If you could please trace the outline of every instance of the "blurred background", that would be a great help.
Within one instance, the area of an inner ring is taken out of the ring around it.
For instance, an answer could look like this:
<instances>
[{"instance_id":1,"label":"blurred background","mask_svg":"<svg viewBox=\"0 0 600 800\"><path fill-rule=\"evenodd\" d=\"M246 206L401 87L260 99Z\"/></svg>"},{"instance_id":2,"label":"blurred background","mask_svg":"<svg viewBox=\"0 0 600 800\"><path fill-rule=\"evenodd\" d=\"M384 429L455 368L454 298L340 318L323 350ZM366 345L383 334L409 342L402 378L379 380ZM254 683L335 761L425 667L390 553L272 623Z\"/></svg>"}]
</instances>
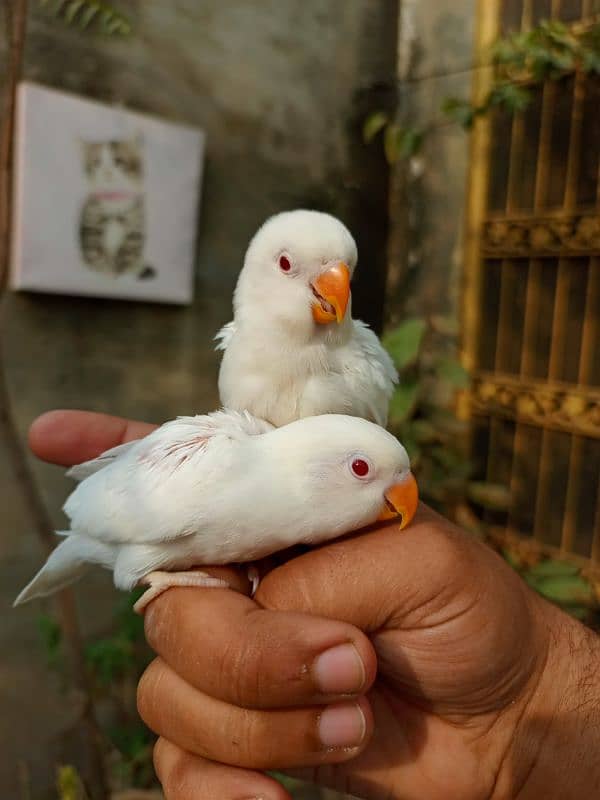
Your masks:
<instances>
[{"instance_id":1,"label":"blurred background","mask_svg":"<svg viewBox=\"0 0 600 800\"><path fill-rule=\"evenodd\" d=\"M596 624L600 566L600 356L598 352L600 287L600 29L600 0L229 0L115 0L111 5L90 0L12 0L4 5L0 46L0 83L3 93L0 165L0 268L6 278L9 261L14 87L22 79L201 128L207 135L206 163L196 235L195 302L186 307L3 291L1 310L0 451L0 709L0 796L17 800L160 797L151 767L151 738L134 713L135 683L149 657L129 598L115 593L108 575L97 572L58 601L11 610L12 600L37 569L63 519L60 509L71 486L61 469L36 462L26 452L26 432L33 418L49 408L86 408L154 422L216 408L218 362L211 337L231 317L231 295L249 238L268 215L284 209L308 206L338 215L358 240L359 265L353 288L353 312L382 334L403 378L391 408L390 426L410 450L425 499L501 552L534 588L592 626ZM296 797L334 797L328 793L290 782ZM60 204L61 185L46 188Z\"/></svg>"}]
</instances>

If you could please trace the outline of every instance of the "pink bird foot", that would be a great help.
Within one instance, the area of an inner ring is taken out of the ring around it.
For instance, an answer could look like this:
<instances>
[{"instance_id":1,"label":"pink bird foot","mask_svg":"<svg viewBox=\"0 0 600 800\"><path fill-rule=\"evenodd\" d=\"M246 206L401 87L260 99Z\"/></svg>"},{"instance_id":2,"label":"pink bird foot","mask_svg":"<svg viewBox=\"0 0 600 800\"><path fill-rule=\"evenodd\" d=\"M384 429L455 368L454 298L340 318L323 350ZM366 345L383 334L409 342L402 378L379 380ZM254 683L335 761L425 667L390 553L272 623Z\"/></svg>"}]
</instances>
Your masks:
<instances>
[{"instance_id":1,"label":"pink bird foot","mask_svg":"<svg viewBox=\"0 0 600 800\"><path fill-rule=\"evenodd\" d=\"M139 583L150 586L132 607L137 614L143 614L149 603L171 587L199 587L228 588L229 584L224 580L212 576L202 571L190 571L178 572L154 571L147 574Z\"/></svg>"}]
</instances>

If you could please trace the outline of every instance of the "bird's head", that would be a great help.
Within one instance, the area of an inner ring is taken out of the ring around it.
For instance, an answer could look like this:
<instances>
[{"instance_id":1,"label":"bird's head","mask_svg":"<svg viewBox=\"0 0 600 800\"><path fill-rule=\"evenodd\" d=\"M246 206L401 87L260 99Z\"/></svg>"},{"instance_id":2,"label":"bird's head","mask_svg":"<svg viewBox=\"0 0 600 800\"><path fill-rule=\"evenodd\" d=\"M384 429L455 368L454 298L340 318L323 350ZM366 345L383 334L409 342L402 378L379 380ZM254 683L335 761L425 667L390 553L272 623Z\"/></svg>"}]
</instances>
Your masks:
<instances>
[{"instance_id":1,"label":"bird's head","mask_svg":"<svg viewBox=\"0 0 600 800\"><path fill-rule=\"evenodd\" d=\"M320 415L299 420L267 434L280 456L277 460L280 472L286 476L286 504L287 524L304 530L307 542L323 541L380 520L398 519L401 528L406 527L414 516L418 503L418 491L406 450L394 436L382 428L361 418L339 415Z\"/></svg>"},{"instance_id":2,"label":"bird's head","mask_svg":"<svg viewBox=\"0 0 600 800\"><path fill-rule=\"evenodd\" d=\"M280 321L285 325L307 331L340 324L350 317L350 282L357 260L356 244L348 229L336 218L328 214L307 210L297 210L281 213L268 219L258 231L250 243L235 293L236 316Z\"/></svg>"}]
</instances>

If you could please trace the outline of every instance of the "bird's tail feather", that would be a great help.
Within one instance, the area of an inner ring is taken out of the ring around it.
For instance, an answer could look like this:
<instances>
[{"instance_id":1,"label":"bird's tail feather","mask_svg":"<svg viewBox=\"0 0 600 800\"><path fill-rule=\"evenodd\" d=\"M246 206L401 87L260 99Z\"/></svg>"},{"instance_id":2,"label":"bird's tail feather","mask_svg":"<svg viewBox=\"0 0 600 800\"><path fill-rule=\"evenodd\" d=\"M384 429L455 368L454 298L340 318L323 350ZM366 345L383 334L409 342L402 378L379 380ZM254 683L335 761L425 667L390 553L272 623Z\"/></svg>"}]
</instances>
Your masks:
<instances>
[{"instance_id":1,"label":"bird's tail feather","mask_svg":"<svg viewBox=\"0 0 600 800\"><path fill-rule=\"evenodd\" d=\"M60 531L59 534L66 537L52 552L44 565L17 597L13 605L16 606L37 598L48 596L74 582L84 575L88 568L90 562L110 565L112 547L108 545L77 534L71 536L69 531Z\"/></svg>"}]
</instances>

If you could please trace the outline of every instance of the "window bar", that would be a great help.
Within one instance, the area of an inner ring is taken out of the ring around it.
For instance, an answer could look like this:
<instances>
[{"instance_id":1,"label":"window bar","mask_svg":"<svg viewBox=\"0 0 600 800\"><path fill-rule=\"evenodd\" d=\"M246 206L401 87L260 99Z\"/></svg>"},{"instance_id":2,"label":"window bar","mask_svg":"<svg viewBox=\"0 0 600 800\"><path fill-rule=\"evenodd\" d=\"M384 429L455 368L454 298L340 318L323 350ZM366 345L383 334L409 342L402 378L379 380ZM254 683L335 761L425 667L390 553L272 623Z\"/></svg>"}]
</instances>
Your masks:
<instances>
[{"instance_id":1,"label":"window bar","mask_svg":"<svg viewBox=\"0 0 600 800\"><path fill-rule=\"evenodd\" d=\"M598 278L600 264L592 258L589 265L579 367L578 384L584 387L590 385L593 360L593 349L597 341L597 319L595 306L600 290L600 282ZM567 500L561 542L561 550L568 553L572 548L576 533L577 510L579 501L583 474L583 461L585 437L573 434L572 438L567 489ZM596 545L595 539L600 539L600 532L595 529L592 550Z\"/></svg>"},{"instance_id":2,"label":"window bar","mask_svg":"<svg viewBox=\"0 0 600 800\"><path fill-rule=\"evenodd\" d=\"M568 315L569 271L570 267L568 259L559 258L552 326L548 382L560 381L564 357L565 331ZM584 77L582 73L577 73L574 84L574 91L569 139L566 181L563 202L563 211L571 213L575 210L580 162L579 151L583 113L584 87ZM574 540L576 517L581 475L581 456L582 442L576 443L577 437L572 435L569 462L567 469L568 478L561 536L561 552L569 552ZM552 466L550 456L550 445L552 433L545 428L542 433L542 439L536 504L534 538L542 540L545 528L543 514L549 500Z\"/></svg>"},{"instance_id":3,"label":"window bar","mask_svg":"<svg viewBox=\"0 0 600 800\"><path fill-rule=\"evenodd\" d=\"M599 475L596 497L596 507L594 521L592 545L591 561L593 567L600 567L600 477Z\"/></svg>"},{"instance_id":4,"label":"window bar","mask_svg":"<svg viewBox=\"0 0 600 800\"><path fill-rule=\"evenodd\" d=\"M523 332L523 338L521 348L520 377L530 377L534 371L536 336L539 319L539 302L542 289L542 260L533 258L529 262L527 278ZM534 214L543 207L546 201L550 170L550 159L552 132L552 126L556 97L556 84L552 81L546 81L542 89L542 102L533 207ZM514 504L518 485L518 466L523 460L527 446L527 427L517 421L513 449L513 463L511 468L510 497ZM518 534L526 531L519 531L515 516L516 508L511 504L508 522L508 531ZM552 0L551 16L555 18L559 14L560 0Z\"/></svg>"},{"instance_id":5,"label":"window bar","mask_svg":"<svg viewBox=\"0 0 600 800\"><path fill-rule=\"evenodd\" d=\"M494 368L496 374L503 371L506 365L504 354L509 346L513 330L509 323L511 317L510 310L514 294L514 269L511 260L502 259L500 274L500 299ZM525 130L525 122L523 113L515 113L512 119L506 207L505 213L509 215L515 210L517 203L520 173L520 166L522 162ZM511 491L511 504L507 521L507 530L512 528L511 522L512 500L516 481L515 472L519 434L519 423L515 421L512 449L512 456L508 483ZM491 467L497 460L498 440L504 423L496 419L492 419L488 456L488 481L490 477ZM524 31L531 27L533 6L532 0L524 0L523 4L520 30Z\"/></svg>"},{"instance_id":6,"label":"window bar","mask_svg":"<svg viewBox=\"0 0 600 800\"><path fill-rule=\"evenodd\" d=\"M481 335L482 313L482 273L484 267L481 252L481 231L487 208L487 198L489 174L491 127L489 119L481 118L475 122L470 138L469 160L471 164L467 205L464 254L466 267L464 277L462 313L463 343L461 354L462 363L472 375L479 366L477 350ZM477 62L482 65L475 73L472 96L472 101L476 106L482 103L493 84L494 68L490 62L489 49L498 36L501 17L501 0L479 0L477 7ZM489 477L491 465L489 454L491 450L495 421L493 416L490 420L490 431L488 443L486 473ZM474 439L472 427L470 446L472 450Z\"/></svg>"},{"instance_id":7,"label":"window bar","mask_svg":"<svg viewBox=\"0 0 600 800\"><path fill-rule=\"evenodd\" d=\"M587 386L592 385L594 358L597 353L598 339L599 334L598 325L600 289L600 257L590 257L581 346L578 381L580 385ZM600 567L600 479L599 479L595 502L596 502L592 537L591 559L592 566ZM597 180L597 207L600 213L600 165Z\"/></svg>"},{"instance_id":8,"label":"window bar","mask_svg":"<svg viewBox=\"0 0 600 800\"><path fill-rule=\"evenodd\" d=\"M462 363L469 372L473 373L478 366L477 349L480 337L482 265L480 248L482 223L485 215L489 173L491 127L488 119L480 118L475 121L469 142L469 154L470 170L465 219L464 249L465 267L463 279L463 301L461 310L463 337L461 352ZM484 100L493 83L493 68L489 60L489 49L497 36L500 17L500 0L480 0L477 7L476 62L482 65L475 71L473 84L472 101L477 106Z\"/></svg>"}]
</instances>

